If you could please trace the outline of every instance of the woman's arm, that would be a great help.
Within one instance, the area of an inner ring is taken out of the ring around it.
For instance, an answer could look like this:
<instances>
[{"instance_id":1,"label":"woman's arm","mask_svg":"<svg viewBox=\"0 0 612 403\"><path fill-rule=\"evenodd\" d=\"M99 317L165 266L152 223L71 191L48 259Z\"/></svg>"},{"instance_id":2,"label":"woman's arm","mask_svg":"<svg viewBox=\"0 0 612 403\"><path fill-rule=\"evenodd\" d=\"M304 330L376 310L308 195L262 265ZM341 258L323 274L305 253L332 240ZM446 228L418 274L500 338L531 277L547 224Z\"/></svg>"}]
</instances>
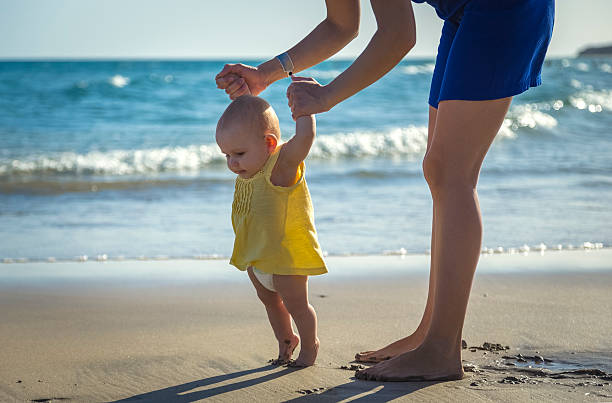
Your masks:
<instances>
[{"instance_id":1,"label":"woman's arm","mask_svg":"<svg viewBox=\"0 0 612 403\"><path fill-rule=\"evenodd\" d=\"M301 71L325 60L336 53L357 36L359 24L359 0L326 0L327 17L302 40L288 51L293 63L296 72ZM225 89L232 99L245 94L248 87L254 95L258 95L268 86L274 82L287 76L278 60L273 58L255 67L248 66L241 64L227 64L216 77L217 87ZM243 79L226 76L231 73L236 74Z\"/></svg>"},{"instance_id":2,"label":"woman's arm","mask_svg":"<svg viewBox=\"0 0 612 403\"><path fill-rule=\"evenodd\" d=\"M296 81L291 84L287 93L294 118L304 115L314 114L326 111L345 99L353 95L376 81L397 65L414 45L416 40L415 23L411 2L407 0L370 0L376 18L378 29L365 49L352 65L329 84L324 87L313 81Z\"/></svg>"},{"instance_id":3,"label":"woman's arm","mask_svg":"<svg viewBox=\"0 0 612 403\"><path fill-rule=\"evenodd\" d=\"M327 16L321 23L302 40L288 51L295 68L294 73L304 70L327 59L335 54L355 38L358 34L360 15L359 0L326 0ZM274 58L258 66L266 77L268 85L280 79L287 77L278 60Z\"/></svg>"}]
</instances>

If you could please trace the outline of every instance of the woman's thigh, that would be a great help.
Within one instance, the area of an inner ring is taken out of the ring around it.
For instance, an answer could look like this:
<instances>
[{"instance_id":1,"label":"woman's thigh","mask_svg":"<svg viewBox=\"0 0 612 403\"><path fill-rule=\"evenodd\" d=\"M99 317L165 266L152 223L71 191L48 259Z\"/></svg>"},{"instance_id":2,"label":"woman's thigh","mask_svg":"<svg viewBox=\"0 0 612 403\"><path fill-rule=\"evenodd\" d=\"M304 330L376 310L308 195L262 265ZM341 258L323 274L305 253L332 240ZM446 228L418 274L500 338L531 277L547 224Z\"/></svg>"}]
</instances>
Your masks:
<instances>
[{"instance_id":1,"label":"woman's thigh","mask_svg":"<svg viewBox=\"0 0 612 403\"><path fill-rule=\"evenodd\" d=\"M505 117L511 102L512 98L507 98L484 101L470 101L452 100L440 102L436 114L435 126L429 148L425 158L424 167L429 180L433 178L436 182L450 180L467 180L475 185L482 162Z\"/></svg>"}]
</instances>

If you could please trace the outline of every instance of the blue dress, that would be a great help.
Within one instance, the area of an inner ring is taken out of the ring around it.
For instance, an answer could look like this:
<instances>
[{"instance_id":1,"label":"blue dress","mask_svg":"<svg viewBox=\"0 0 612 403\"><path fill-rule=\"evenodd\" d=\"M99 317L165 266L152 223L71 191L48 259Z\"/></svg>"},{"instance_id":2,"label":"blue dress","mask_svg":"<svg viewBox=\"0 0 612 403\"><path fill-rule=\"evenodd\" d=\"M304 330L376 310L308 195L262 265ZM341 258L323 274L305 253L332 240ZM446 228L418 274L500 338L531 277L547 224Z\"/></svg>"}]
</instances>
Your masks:
<instances>
[{"instance_id":1,"label":"blue dress","mask_svg":"<svg viewBox=\"0 0 612 403\"><path fill-rule=\"evenodd\" d=\"M426 2L434 7L437 13L444 21L430 91L429 104L436 109L440 101L449 100L489 100L510 97L521 93L530 88L541 84L541 72L544 59L552 34L554 19L554 0L412 0L418 3Z\"/></svg>"},{"instance_id":2,"label":"blue dress","mask_svg":"<svg viewBox=\"0 0 612 403\"><path fill-rule=\"evenodd\" d=\"M423 3L425 2L435 8L436 12L441 19L446 20L451 18L461 10L469 0L413 0L414 2L419 3Z\"/></svg>"}]
</instances>

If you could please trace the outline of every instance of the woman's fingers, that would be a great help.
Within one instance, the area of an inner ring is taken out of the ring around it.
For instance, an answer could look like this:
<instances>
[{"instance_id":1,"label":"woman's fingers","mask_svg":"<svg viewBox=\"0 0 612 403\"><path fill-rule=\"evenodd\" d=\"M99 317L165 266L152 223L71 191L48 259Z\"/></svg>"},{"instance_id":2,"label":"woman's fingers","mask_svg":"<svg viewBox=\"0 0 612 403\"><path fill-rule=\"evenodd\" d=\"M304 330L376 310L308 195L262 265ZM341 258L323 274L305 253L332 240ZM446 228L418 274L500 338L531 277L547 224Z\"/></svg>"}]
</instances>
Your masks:
<instances>
[{"instance_id":1,"label":"woman's fingers","mask_svg":"<svg viewBox=\"0 0 612 403\"><path fill-rule=\"evenodd\" d=\"M230 83L229 83L225 89L225 92L232 97L236 91L238 91L245 83L244 79L236 76L236 78Z\"/></svg>"},{"instance_id":2,"label":"woman's fingers","mask_svg":"<svg viewBox=\"0 0 612 403\"><path fill-rule=\"evenodd\" d=\"M218 88L221 89L225 89L230 85L236 80L240 78L240 76L236 74L232 73L230 73L215 79Z\"/></svg>"},{"instance_id":3,"label":"woman's fingers","mask_svg":"<svg viewBox=\"0 0 612 403\"><path fill-rule=\"evenodd\" d=\"M293 84L295 82L300 82L304 81L313 80L312 78L306 77L301 77L293 75L291 75L292 84L291 84L290 84L287 90L287 96L289 103L290 108L293 105L294 93L295 86Z\"/></svg>"},{"instance_id":4,"label":"woman's fingers","mask_svg":"<svg viewBox=\"0 0 612 403\"><path fill-rule=\"evenodd\" d=\"M315 78L309 77L298 76L292 75L291 78L292 82L307 81L312 81L316 82L317 81L313 79Z\"/></svg>"},{"instance_id":5,"label":"woman's fingers","mask_svg":"<svg viewBox=\"0 0 612 403\"><path fill-rule=\"evenodd\" d=\"M234 100L240 96L247 94L251 94L250 89L245 79L242 77L233 73L230 73L218 79L217 78L217 82L222 81L225 92L229 95L230 99Z\"/></svg>"},{"instance_id":6,"label":"woman's fingers","mask_svg":"<svg viewBox=\"0 0 612 403\"><path fill-rule=\"evenodd\" d=\"M229 69L230 64L225 64L223 68L215 77L216 80L221 78L227 74Z\"/></svg>"},{"instance_id":7,"label":"woman's fingers","mask_svg":"<svg viewBox=\"0 0 612 403\"><path fill-rule=\"evenodd\" d=\"M216 80L230 74L240 75L240 71L243 69L244 65L240 64L225 64L222 70L215 77Z\"/></svg>"},{"instance_id":8,"label":"woman's fingers","mask_svg":"<svg viewBox=\"0 0 612 403\"><path fill-rule=\"evenodd\" d=\"M235 99L243 95L250 95L251 93L247 84L246 83L242 83L244 84L237 90L234 93L230 94L230 99L234 100Z\"/></svg>"},{"instance_id":9,"label":"woman's fingers","mask_svg":"<svg viewBox=\"0 0 612 403\"><path fill-rule=\"evenodd\" d=\"M218 88L226 90L236 80L232 77L243 79L248 89L248 93L255 95L257 95L263 91L267 86L265 79L259 70L255 67L242 64L226 64L220 72L216 75L215 80ZM228 91L226 91L232 99L240 94L243 95L244 90L240 88L243 86L236 84Z\"/></svg>"},{"instance_id":10,"label":"woman's fingers","mask_svg":"<svg viewBox=\"0 0 612 403\"><path fill-rule=\"evenodd\" d=\"M288 105L291 109L293 102L293 92L291 87L290 86L287 90Z\"/></svg>"},{"instance_id":11,"label":"woman's fingers","mask_svg":"<svg viewBox=\"0 0 612 403\"><path fill-rule=\"evenodd\" d=\"M294 120L298 117L306 115L314 114L326 111L322 97L323 93L322 91L323 87L315 80L309 77L292 77L292 82L287 90L287 96Z\"/></svg>"},{"instance_id":12,"label":"woman's fingers","mask_svg":"<svg viewBox=\"0 0 612 403\"><path fill-rule=\"evenodd\" d=\"M216 84L219 89L225 89L230 84L234 81L236 76L238 75L233 72L235 64L225 64L221 72L218 73L215 77Z\"/></svg>"},{"instance_id":13,"label":"woman's fingers","mask_svg":"<svg viewBox=\"0 0 612 403\"><path fill-rule=\"evenodd\" d=\"M221 77L220 78L216 78L215 80L217 87L217 88L221 89L225 89L227 85L226 81L228 81L225 78Z\"/></svg>"}]
</instances>

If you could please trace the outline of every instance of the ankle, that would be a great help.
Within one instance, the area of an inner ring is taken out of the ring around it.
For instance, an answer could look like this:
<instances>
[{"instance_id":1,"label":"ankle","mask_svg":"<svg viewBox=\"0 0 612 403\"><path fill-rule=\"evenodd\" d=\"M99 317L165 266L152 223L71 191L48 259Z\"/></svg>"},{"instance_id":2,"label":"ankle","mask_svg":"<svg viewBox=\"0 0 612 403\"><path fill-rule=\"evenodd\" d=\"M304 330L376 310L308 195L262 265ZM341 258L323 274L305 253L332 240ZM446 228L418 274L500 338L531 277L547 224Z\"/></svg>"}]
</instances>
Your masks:
<instances>
[{"instance_id":1,"label":"ankle","mask_svg":"<svg viewBox=\"0 0 612 403\"><path fill-rule=\"evenodd\" d=\"M437 357L443 360L447 360L451 359L461 358L461 342L457 343L453 340L450 340L443 338L426 337L426 338L423 342L418 348L426 351L434 357Z\"/></svg>"},{"instance_id":2,"label":"ankle","mask_svg":"<svg viewBox=\"0 0 612 403\"><path fill-rule=\"evenodd\" d=\"M304 340L302 340L301 344L301 348L304 349L318 349L320 343L319 339L315 337L315 339L311 341L304 342Z\"/></svg>"},{"instance_id":3,"label":"ankle","mask_svg":"<svg viewBox=\"0 0 612 403\"><path fill-rule=\"evenodd\" d=\"M298 342L299 340L298 334L292 333L291 334L280 337L277 337L277 339L278 343L282 345L285 344L290 344L296 341L296 338Z\"/></svg>"}]
</instances>

